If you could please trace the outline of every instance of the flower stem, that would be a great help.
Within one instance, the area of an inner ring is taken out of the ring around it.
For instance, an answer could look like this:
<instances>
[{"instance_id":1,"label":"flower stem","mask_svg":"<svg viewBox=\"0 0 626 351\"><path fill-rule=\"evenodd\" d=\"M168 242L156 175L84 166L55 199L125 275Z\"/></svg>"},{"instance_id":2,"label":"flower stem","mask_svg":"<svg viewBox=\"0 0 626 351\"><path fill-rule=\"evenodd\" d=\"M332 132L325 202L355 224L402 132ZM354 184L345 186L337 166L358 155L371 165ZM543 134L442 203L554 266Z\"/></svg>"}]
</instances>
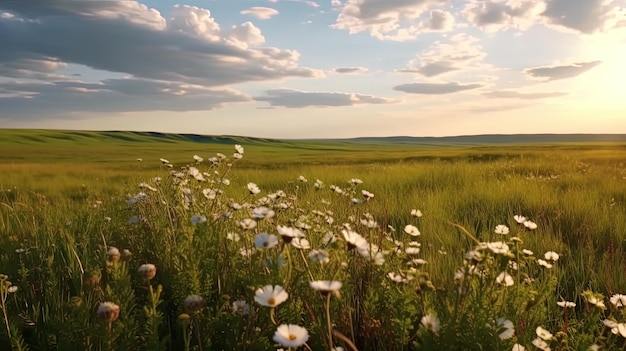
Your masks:
<instances>
[{"instance_id":1,"label":"flower stem","mask_svg":"<svg viewBox=\"0 0 626 351\"><path fill-rule=\"evenodd\" d=\"M327 292L326 299L326 318L328 331L328 335L329 351L333 351L332 330L332 326L330 314L330 306L331 294Z\"/></svg>"}]
</instances>

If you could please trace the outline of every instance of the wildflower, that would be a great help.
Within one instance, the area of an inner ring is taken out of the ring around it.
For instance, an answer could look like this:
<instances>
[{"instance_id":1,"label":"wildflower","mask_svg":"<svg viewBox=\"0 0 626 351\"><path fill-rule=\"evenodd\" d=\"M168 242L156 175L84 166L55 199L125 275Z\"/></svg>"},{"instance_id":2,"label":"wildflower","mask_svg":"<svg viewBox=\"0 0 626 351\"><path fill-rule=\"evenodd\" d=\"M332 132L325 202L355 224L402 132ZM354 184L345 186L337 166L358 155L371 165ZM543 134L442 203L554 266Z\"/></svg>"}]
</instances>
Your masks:
<instances>
[{"instance_id":1,"label":"wildflower","mask_svg":"<svg viewBox=\"0 0 626 351\"><path fill-rule=\"evenodd\" d=\"M615 294L610 297L610 301L611 303L614 307L618 308L626 306L626 295L620 294Z\"/></svg>"},{"instance_id":2,"label":"wildflower","mask_svg":"<svg viewBox=\"0 0 626 351\"><path fill-rule=\"evenodd\" d=\"M217 197L217 193L215 190L206 188L202 190L203 195L209 200L212 200L216 198Z\"/></svg>"},{"instance_id":3,"label":"wildflower","mask_svg":"<svg viewBox=\"0 0 626 351\"><path fill-rule=\"evenodd\" d=\"M200 311L203 307L204 305L204 298L200 296L196 295L189 295L184 299L183 304L184 307L187 312L192 313L196 313Z\"/></svg>"},{"instance_id":4,"label":"wildflower","mask_svg":"<svg viewBox=\"0 0 626 351\"><path fill-rule=\"evenodd\" d=\"M464 257L465 257L466 260L480 262L482 261L484 257L482 252L476 249L471 251L466 252Z\"/></svg>"},{"instance_id":5,"label":"wildflower","mask_svg":"<svg viewBox=\"0 0 626 351\"><path fill-rule=\"evenodd\" d=\"M120 257L121 257L119 249L118 249L115 247L109 247L108 251L106 253L107 260L110 262L115 262L119 261Z\"/></svg>"},{"instance_id":6,"label":"wildflower","mask_svg":"<svg viewBox=\"0 0 626 351\"><path fill-rule=\"evenodd\" d=\"M419 254L420 250L420 248L418 247L406 247L405 250L406 254L411 255L415 255Z\"/></svg>"},{"instance_id":7,"label":"wildflower","mask_svg":"<svg viewBox=\"0 0 626 351\"><path fill-rule=\"evenodd\" d=\"M153 264L143 264L138 268L138 272L141 278L149 281L150 280L154 278L156 274L156 266Z\"/></svg>"},{"instance_id":8,"label":"wildflower","mask_svg":"<svg viewBox=\"0 0 626 351\"><path fill-rule=\"evenodd\" d=\"M510 339L513 335L515 331L513 323L509 320L503 317L502 317L497 320L496 326L498 327L499 334L499 338L502 340Z\"/></svg>"},{"instance_id":9,"label":"wildflower","mask_svg":"<svg viewBox=\"0 0 626 351\"><path fill-rule=\"evenodd\" d=\"M594 294L594 295L589 296L585 296L588 303L597 307L603 310L607 308L606 307L602 298L600 294L600 296L598 296Z\"/></svg>"},{"instance_id":10,"label":"wildflower","mask_svg":"<svg viewBox=\"0 0 626 351\"><path fill-rule=\"evenodd\" d=\"M516 344L513 345L512 350L513 351L525 351L525 347L521 345L516 343Z\"/></svg>"},{"instance_id":11,"label":"wildflower","mask_svg":"<svg viewBox=\"0 0 626 351\"><path fill-rule=\"evenodd\" d=\"M391 280L397 283L407 283L411 280L415 278L411 276L403 276L402 274L394 273L396 272L391 272L386 275L391 279Z\"/></svg>"},{"instance_id":12,"label":"wildflower","mask_svg":"<svg viewBox=\"0 0 626 351\"><path fill-rule=\"evenodd\" d=\"M416 217L414 218L418 218L422 217L423 214L422 214L421 210L417 209L412 209L411 212L411 216Z\"/></svg>"},{"instance_id":13,"label":"wildflower","mask_svg":"<svg viewBox=\"0 0 626 351\"><path fill-rule=\"evenodd\" d=\"M523 223L523 224L527 229L532 230L536 229L537 228L537 224L529 220L528 220Z\"/></svg>"},{"instance_id":14,"label":"wildflower","mask_svg":"<svg viewBox=\"0 0 626 351\"><path fill-rule=\"evenodd\" d=\"M544 258L547 260L552 261L554 262L558 260L560 256L555 252L553 251L549 251L544 254Z\"/></svg>"},{"instance_id":15,"label":"wildflower","mask_svg":"<svg viewBox=\"0 0 626 351\"><path fill-rule=\"evenodd\" d=\"M377 266L383 265L385 261L383 253L373 249L371 247L367 246L368 247L357 248L357 250L362 257L371 262L375 265L379 265Z\"/></svg>"},{"instance_id":16,"label":"wildflower","mask_svg":"<svg viewBox=\"0 0 626 351\"><path fill-rule=\"evenodd\" d=\"M275 212L264 206L259 207L255 208L252 211L252 217L256 218L257 219L272 218L275 214Z\"/></svg>"},{"instance_id":17,"label":"wildflower","mask_svg":"<svg viewBox=\"0 0 626 351\"><path fill-rule=\"evenodd\" d=\"M497 225L495 228L494 232L497 234L499 234L504 235L509 234L509 228L505 225Z\"/></svg>"},{"instance_id":18,"label":"wildflower","mask_svg":"<svg viewBox=\"0 0 626 351\"><path fill-rule=\"evenodd\" d=\"M260 193L260 190L258 186L254 183L248 183L247 187L250 193L250 194L254 195Z\"/></svg>"},{"instance_id":19,"label":"wildflower","mask_svg":"<svg viewBox=\"0 0 626 351\"><path fill-rule=\"evenodd\" d=\"M247 257L251 257L254 253L255 251L252 249L240 248L239 252L242 256Z\"/></svg>"},{"instance_id":20,"label":"wildflower","mask_svg":"<svg viewBox=\"0 0 626 351\"><path fill-rule=\"evenodd\" d=\"M577 305L573 302L565 301L560 301L556 303L558 304L557 305L564 308L572 308L576 306Z\"/></svg>"},{"instance_id":21,"label":"wildflower","mask_svg":"<svg viewBox=\"0 0 626 351\"><path fill-rule=\"evenodd\" d=\"M249 313L249 307L248 303L244 300L237 300L233 302L232 306L232 310L233 314L248 315Z\"/></svg>"},{"instance_id":22,"label":"wildflower","mask_svg":"<svg viewBox=\"0 0 626 351\"><path fill-rule=\"evenodd\" d=\"M617 323L617 328L618 332L622 337L626 338L626 323L619 323L618 325Z\"/></svg>"},{"instance_id":23,"label":"wildflower","mask_svg":"<svg viewBox=\"0 0 626 351\"><path fill-rule=\"evenodd\" d=\"M368 245L367 241L359 234L353 231L347 230L342 230L342 233L347 243L349 251L351 249L364 247Z\"/></svg>"},{"instance_id":24,"label":"wildflower","mask_svg":"<svg viewBox=\"0 0 626 351\"><path fill-rule=\"evenodd\" d=\"M317 280L319 281L314 281L310 282L310 287L315 290L319 292L323 295L327 295L328 293L335 292L340 291L338 290L342 288L342 283L343 282L331 280L333 281L325 280Z\"/></svg>"},{"instance_id":25,"label":"wildflower","mask_svg":"<svg viewBox=\"0 0 626 351\"><path fill-rule=\"evenodd\" d=\"M372 219L363 219L361 220L361 224L362 224L368 228L376 228L378 227L378 223Z\"/></svg>"},{"instance_id":26,"label":"wildflower","mask_svg":"<svg viewBox=\"0 0 626 351\"><path fill-rule=\"evenodd\" d=\"M144 160L141 158L137 158L138 163L139 162L142 162Z\"/></svg>"},{"instance_id":27,"label":"wildflower","mask_svg":"<svg viewBox=\"0 0 626 351\"><path fill-rule=\"evenodd\" d=\"M304 233L302 233L299 229L290 227L282 226L278 225L277 227L278 233L286 243L291 243L291 241L295 238L297 238L304 237Z\"/></svg>"},{"instance_id":28,"label":"wildflower","mask_svg":"<svg viewBox=\"0 0 626 351\"><path fill-rule=\"evenodd\" d=\"M188 171L189 175L190 175L196 179L196 180L201 181L201 182L206 181L202 173L195 167L189 167Z\"/></svg>"},{"instance_id":29,"label":"wildflower","mask_svg":"<svg viewBox=\"0 0 626 351\"><path fill-rule=\"evenodd\" d=\"M439 332L441 328L440 321L437 317L433 315L427 314L421 318L421 324L427 329L435 333Z\"/></svg>"},{"instance_id":30,"label":"wildflower","mask_svg":"<svg viewBox=\"0 0 626 351\"><path fill-rule=\"evenodd\" d=\"M516 215L515 214L514 219L518 224L522 224L528 219L525 217L520 215Z\"/></svg>"},{"instance_id":31,"label":"wildflower","mask_svg":"<svg viewBox=\"0 0 626 351\"><path fill-rule=\"evenodd\" d=\"M600 346L597 344L593 344L589 346L588 350L591 351L598 351L600 350Z\"/></svg>"},{"instance_id":32,"label":"wildflower","mask_svg":"<svg viewBox=\"0 0 626 351\"><path fill-rule=\"evenodd\" d=\"M241 145L237 144L236 143L235 148L236 152L240 154L244 154L244 149ZM219 154L218 155L219 157Z\"/></svg>"},{"instance_id":33,"label":"wildflower","mask_svg":"<svg viewBox=\"0 0 626 351\"><path fill-rule=\"evenodd\" d=\"M507 244L503 242L491 242L487 243L487 248L489 248L493 253L498 254L506 254L509 252L509 248Z\"/></svg>"},{"instance_id":34,"label":"wildflower","mask_svg":"<svg viewBox=\"0 0 626 351\"><path fill-rule=\"evenodd\" d=\"M207 221L207 219L205 215L193 215L191 218L192 223L195 224L199 224L203 223Z\"/></svg>"},{"instance_id":35,"label":"wildflower","mask_svg":"<svg viewBox=\"0 0 626 351\"><path fill-rule=\"evenodd\" d=\"M324 184L321 180L317 179L316 180L314 184L315 189L319 190L320 189L322 188Z\"/></svg>"},{"instance_id":36,"label":"wildflower","mask_svg":"<svg viewBox=\"0 0 626 351\"><path fill-rule=\"evenodd\" d=\"M248 218L243 220L239 223L243 230L250 230L255 228L257 225L256 221Z\"/></svg>"},{"instance_id":37,"label":"wildflower","mask_svg":"<svg viewBox=\"0 0 626 351\"><path fill-rule=\"evenodd\" d=\"M120 311L120 307L112 302L104 302L99 305L96 313L97 317L105 321L112 322L116 321L119 317Z\"/></svg>"},{"instance_id":38,"label":"wildflower","mask_svg":"<svg viewBox=\"0 0 626 351\"><path fill-rule=\"evenodd\" d=\"M536 328L536 333L538 337L544 340L550 340L553 338L553 334L552 334L547 330L540 326Z\"/></svg>"},{"instance_id":39,"label":"wildflower","mask_svg":"<svg viewBox=\"0 0 626 351\"><path fill-rule=\"evenodd\" d=\"M307 183L308 181L304 176L300 175L298 178L299 181L303 183Z\"/></svg>"},{"instance_id":40,"label":"wildflower","mask_svg":"<svg viewBox=\"0 0 626 351\"><path fill-rule=\"evenodd\" d=\"M539 265L549 269L553 267L553 265L542 259L537 259L537 262Z\"/></svg>"},{"instance_id":41,"label":"wildflower","mask_svg":"<svg viewBox=\"0 0 626 351\"><path fill-rule=\"evenodd\" d=\"M407 225L406 227L405 225L404 231L408 234L412 236L418 236L421 234L418 229L418 228L412 225Z\"/></svg>"},{"instance_id":42,"label":"wildflower","mask_svg":"<svg viewBox=\"0 0 626 351\"><path fill-rule=\"evenodd\" d=\"M428 262L426 260L422 259L411 259L413 260L409 261L409 264L420 265L426 265Z\"/></svg>"},{"instance_id":43,"label":"wildflower","mask_svg":"<svg viewBox=\"0 0 626 351\"><path fill-rule=\"evenodd\" d=\"M10 293L14 293L18 291L18 286L12 285L9 288L8 286L7 292Z\"/></svg>"},{"instance_id":44,"label":"wildflower","mask_svg":"<svg viewBox=\"0 0 626 351\"><path fill-rule=\"evenodd\" d=\"M300 237L298 238L294 238L291 242L292 246L293 246L299 249L310 249L311 247L310 243L306 238Z\"/></svg>"},{"instance_id":45,"label":"wildflower","mask_svg":"<svg viewBox=\"0 0 626 351\"><path fill-rule=\"evenodd\" d=\"M313 249L315 250L311 250L308 256L311 261L315 262L326 263L330 262L329 254L327 250L321 249Z\"/></svg>"},{"instance_id":46,"label":"wildflower","mask_svg":"<svg viewBox=\"0 0 626 351\"><path fill-rule=\"evenodd\" d=\"M540 338L537 338L532 341L532 343L533 345L540 349L544 351L549 351L551 350L549 346L545 341Z\"/></svg>"},{"instance_id":47,"label":"wildflower","mask_svg":"<svg viewBox=\"0 0 626 351\"><path fill-rule=\"evenodd\" d=\"M356 178L352 178L349 182L353 185L358 185L363 183L364 182L360 179Z\"/></svg>"},{"instance_id":48,"label":"wildflower","mask_svg":"<svg viewBox=\"0 0 626 351\"><path fill-rule=\"evenodd\" d=\"M254 241L256 247L263 249L269 249L274 247L278 245L278 241L276 235L265 233L267 232L263 232L261 233L256 235Z\"/></svg>"},{"instance_id":49,"label":"wildflower","mask_svg":"<svg viewBox=\"0 0 626 351\"><path fill-rule=\"evenodd\" d=\"M512 286L514 283L512 276L505 272L501 272L496 278L496 282L499 284L506 286Z\"/></svg>"},{"instance_id":50,"label":"wildflower","mask_svg":"<svg viewBox=\"0 0 626 351\"><path fill-rule=\"evenodd\" d=\"M304 328L297 325L289 324L281 324L277 329L273 337L273 340L278 343L285 347L292 348L297 348L305 344L309 337L308 331Z\"/></svg>"},{"instance_id":51,"label":"wildflower","mask_svg":"<svg viewBox=\"0 0 626 351\"><path fill-rule=\"evenodd\" d=\"M228 234L227 232L227 239L232 241L236 242L240 240L240 235L236 233L229 232Z\"/></svg>"},{"instance_id":52,"label":"wildflower","mask_svg":"<svg viewBox=\"0 0 626 351\"><path fill-rule=\"evenodd\" d=\"M366 200L367 201L368 201L375 196L374 195L374 194L369 192L365 190L362 190L362 194Z\"/></svg>"},{"instance_id":53,"label":"wildflower","mask_svg":"<svg viewBox=\"0 0 626 351\"><path fill-rule=\"evenodd\" d=\"M273 286L271 285L267 285L262 288L256 289L254 300L259 304L265 306L272 307L272 308L284 302L288 298L289 294L284 290L282 286L278 285Z\"/></svg>"},{"instance_id":54,"label":"wildflower","mask_svg":"<svg viewBox=\"0 0 626 351\"><path fill-rule=\"evenodd\" d=\"M359 199L355 198L352 198L351 201L352 204L356 205L364 203L364 200Z\"/></svg>"},{"instance_id":55,"label":"wildflower","mask_svg":"<svg viewBox=\"0 0 626 351\"><path fill-rule=\"evenodd\" d=\"M533 251L527 249L523 249L522 251L525 255L530 256L532 256L534 254Z\"/></svg>"},{"instance_id":56,"label":"wildflower","mask_svg":"<svg viewBox=\"0 0 626 351\"><path fill-rule=\"evenodd\" d=\"M167 159L161 158L160 157L160 162L161 160L162 164L168 164L170 163Z\"/></svg>"}]
</instances>

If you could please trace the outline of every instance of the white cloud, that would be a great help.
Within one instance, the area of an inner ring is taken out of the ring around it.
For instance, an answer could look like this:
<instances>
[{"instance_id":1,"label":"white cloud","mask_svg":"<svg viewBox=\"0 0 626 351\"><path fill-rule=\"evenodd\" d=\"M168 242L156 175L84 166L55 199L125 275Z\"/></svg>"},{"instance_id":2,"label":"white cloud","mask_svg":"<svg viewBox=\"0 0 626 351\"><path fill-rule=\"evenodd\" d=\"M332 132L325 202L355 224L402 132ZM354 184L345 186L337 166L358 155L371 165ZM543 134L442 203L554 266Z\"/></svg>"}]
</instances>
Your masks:
<instances>
[{"instance_id":1,"label":"white cloud","mask_svg":"<svg viewBox=\"0 0 626 351\"><path fill-rule=\"evenodd\" d=\"M129 78L125 79L107 79L97 83L90 83L74 81L39 83L26 83L14 82L0 83L0 103L3 107L3 116L9 116L13 118L30 119L46 118L50 115L61 115L79 112L121 112L144 111L193 111L217 109L228 103L252 101L249 97L233 89L213 89L189 84L141 79Z\"/></svg>"},{"instance_id":2,"label":"white cloud","mask_svg":"<svg viewBox=\"0 0 626 351\"><path fill-rule=\"evenodd\" d=\"M463 12L467 18L471 23L487 32L495 32L501 30L511 29L524 30L539 22L540 16L546 8L545 0L487 0L485 1L472 1L464 7Z\"/></svg>"},{"instance_id":3,"label":"white cloud","mask_svg":"<svg viewBox=\"0 0 626 351\"><path fill-rule=\"evenodd\" d=\"M250 15L263 20L269 19L273 16L280 14L278 13L280 12L275 9L266 7L252 7L241 11L240 13L244 15Z\"/></svg>"},{"instance_id":4,"label":"white cloud","mask_svg":"<svg viewBox=\"0 0 626 351\"><path fill-rule=\"evenodd\" d=\"M586 34L590 34L609 31L619 26L619 21L624 19L624 13L623 11L625 4L623 0L547 0L547 7L543 15L548 23L554 25L571 30Z\"/></svg>"},{"instance_id":5,"label":"white cloud","mask_svg":"<svg viewBox=\"0 0 626 351\"><path fill-rule=\"evenodd\" d=\"M290 89L273 89L265 92L265 96L255 97L255 100L267 102L272 106L277 106L289 108L320 107L328 107L351 106L365 104L381 104L392 103L392 100L369 95L339 92L308 92Z\"/></svg>"},{"instance_id":6,"label":"white cloud","mask_svg":"<svg viewBox=\"0 0 626 351\"><path fill-rule=\"evenodd\" d=\"M368 69L364 67L340 67L335 69L334 68L334 72L342 74L357 74L364 73L368 71Z\"/></svg>"},{"instance_id":7,"label":"white cloud","mask_svg":"<svg viewBox=\"0 0 626 351\"><path fill-rule=\"evenodd\" d=\"M549 98L560 97L568 95L567 93L561 92L523 92L508 90L502 90L500 91L494 91L482 94L485 96L491 98L514 99L528 100L532 100Z\"/></svg>"},{"instance_id":8,"label":"white cloud","mask_svg":"<svg viewBox=\"0 0 626 351\"><path fill-rule=\"evenodd\" d=\"M265 38L262 34L260 29L250 22L247 22L239 26L233 26L226 40L231 43L243 49L246 49L251 46L256 46L261 44L265 42Z\"/></svg>"},{"instance_id":9,"label":"white cloud","mask_svg":"<svg viewBox=\"0 0 626 351\"><path fill-rule=\"evenodd\" d=\"M395 90L413 94L435 95L448 94L469 90L471 90L483 87L484 85L476 83L470 84L461 84L457 82L451 82L447 83L412 83L399 85L392 88Z\"/></svg>"},{"instance_id":10,"label":"white cloud","mask_svg":"<svg viewBox=\"0 0 626 351\"><path fill-rule=\"evenodd\" d=\"M546 81L550 81L575 77L587 71L588 71L602 63L601 61L591 61L587 62L581 62L569 64L547 66L530 68L524 70L525 75L530 79L536 79Z\"/></svg>"},{"instance_id":11,"label":"white cloud","mask_svg":"<svg viewBox=\"0 0 626 351\"><path fill-rule=\"evenodd\" d=\"M371 36L381 40L389 40L402 41L416 38L419 34L430 31L448 31L454 26L454 19L452 15L445 11L434 9L429 14L428 9L444 5L451 0L347 0L341 9L333 28L346 30L351 34L369 32ZM336 8L339 4L333 3Z\"/></svg>"},{"instance_id":12,"label":"white cloud","mask_svg":"<svg viewBox=\"0 0 626 351\"><path fill-rule=\"evenodd\" d=\"M451 37L445 41L438 41L433 44L426 50L408 63L407 68L399 70L399 72L414 73L418 73L426 77L432 77L460 70L476 68L483 68L482 62L486 56L479 39L464 33L460 33Z\"/></svg>"}]
</instances>

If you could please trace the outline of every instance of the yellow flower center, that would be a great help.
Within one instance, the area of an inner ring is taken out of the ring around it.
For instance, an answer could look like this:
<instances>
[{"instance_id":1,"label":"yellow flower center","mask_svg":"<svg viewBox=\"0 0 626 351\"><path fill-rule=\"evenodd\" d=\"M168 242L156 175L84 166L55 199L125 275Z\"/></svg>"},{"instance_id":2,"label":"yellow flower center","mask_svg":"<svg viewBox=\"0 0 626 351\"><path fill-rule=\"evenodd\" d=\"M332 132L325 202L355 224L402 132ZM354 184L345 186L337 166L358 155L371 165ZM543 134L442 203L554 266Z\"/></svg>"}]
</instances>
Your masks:
<instances>
[{"instance_id":1,"label":"yellow flower center","mask_svg":"<svg viewBox=\"0 0 626 351\"><path fill-rule=\"evenodd\" d=\"M296 338L298 337L292 334L289 334L288 339L291 341L298 339Z\"/></svg>"},{"instance_id":2,"label":"yellow flower center","mask_svg":"<svg viewBox=\"0 0 626 351\"><path fill-rule=\"evenodd\" d=\"M268 305L272 306L275 305L275 301L276 302L274 298L275 297L270 297L267 302L268 304Z\"/></svg>"}]
</instances>

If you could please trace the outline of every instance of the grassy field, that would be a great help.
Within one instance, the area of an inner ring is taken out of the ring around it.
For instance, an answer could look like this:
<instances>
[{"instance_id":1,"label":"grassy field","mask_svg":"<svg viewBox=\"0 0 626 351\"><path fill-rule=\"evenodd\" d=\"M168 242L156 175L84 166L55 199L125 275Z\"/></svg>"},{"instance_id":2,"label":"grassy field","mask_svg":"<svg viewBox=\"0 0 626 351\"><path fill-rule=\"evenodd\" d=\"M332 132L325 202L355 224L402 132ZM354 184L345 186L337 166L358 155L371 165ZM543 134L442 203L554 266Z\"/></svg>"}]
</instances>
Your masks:
<instances>
[{"instance_id":1,"label":"grassy field","mask_svg":"<svg viewBox=\"0 0 626 351\"><path fill-rule=\"evenodd\" d=\"M4 326L0 331L0 349L67 350L264 350L279 348L386 350L494 350L551 349L555 350L622 349L626 335L626 322L619 293L626 293L626 142L603 140L591 142L537 138L538 142L505 142L500 138L313 140L285 140L121 132L76 132L25 130L0 130L0 271L7 282L0 289ZM270 307L257 288L279 285L289 293L287 300ZM331 280L343 283L338 291L333 283L321 294L309 285L316 280ZM155 264L155 277L136 273L142 264ZM295 326L284 335L283 323L306 327L307 340ZM497 225L506 225L509 234L494 233ZM116 258L113 247L133 253ZM577 304L572 308L556 305L560 300ZM526 225L517 222L514 215L526 216ZM291 242L286 233L305 235ZM246 151L234 156L238 144Z\"/></svg>"}]
</instances>

